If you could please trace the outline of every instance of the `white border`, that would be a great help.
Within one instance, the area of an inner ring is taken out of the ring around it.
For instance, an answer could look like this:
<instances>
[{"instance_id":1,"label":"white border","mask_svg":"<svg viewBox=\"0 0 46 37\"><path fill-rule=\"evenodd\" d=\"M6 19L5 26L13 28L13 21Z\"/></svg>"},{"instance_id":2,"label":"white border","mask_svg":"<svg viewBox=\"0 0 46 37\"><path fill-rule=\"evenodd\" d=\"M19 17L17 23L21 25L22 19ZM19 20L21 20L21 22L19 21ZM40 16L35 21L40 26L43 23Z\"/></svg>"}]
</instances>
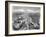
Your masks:
<instances>
[{"instance_id":1,"label":"white border","mask_svg":"<svg viewBox=\"0 0 46 37\"><path fill-rule=\"evenodd\" d=\"M9 15L8 14L9 18L9 27L8 25L9 29L8 27L9 31L9 34L19 34L23 33L21 34L28 33L38 33L43 32L43 5L29 4L19 3L8 3L8 7ZM20 31L16 31L12 30L12 16L11 18L12 14L12 6L20 6L31 7L40 7L41 8L40 13L40 30L30 30Z\"/></svg>"}]
</instances>

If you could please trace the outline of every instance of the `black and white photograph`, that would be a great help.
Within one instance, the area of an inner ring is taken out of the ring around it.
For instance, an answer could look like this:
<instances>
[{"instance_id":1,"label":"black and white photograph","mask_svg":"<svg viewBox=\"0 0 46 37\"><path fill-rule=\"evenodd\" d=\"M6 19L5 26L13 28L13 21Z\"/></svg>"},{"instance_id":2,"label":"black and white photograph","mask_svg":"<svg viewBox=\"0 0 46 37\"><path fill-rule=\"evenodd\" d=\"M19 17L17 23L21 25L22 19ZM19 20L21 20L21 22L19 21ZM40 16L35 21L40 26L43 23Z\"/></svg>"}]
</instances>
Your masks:
<instances>
[{"instance_id":1,"label":"black and white photograph","mask_svg":"<svg viewBox=\"0 0 46 37\"><path fill-rule=\"evenodd\" d=\"M7 24L6 27L6 35L14 35L12 36L17 35L22 35L25 34L23 35L28 34L33 34L31 35L36 34L44 34L44 29L45 31L44 25L45 27L44 23L45 19L44 21L44 3L39 3L33 2L35 3L31 2L20 2L14 1L16 2L12 1L14 2L6 2L6 6L5 4L6 10L5 8L6 12L6 17L7 15L5 24ZM8 19L7 20L7 18L8 18Z\"/></svg>"},{"instance_id":2,"label":"black and white photograph","mask_svg":"<svg viewBox=\"0 0 46 37\"><path fill-rule=\"evenodd\" d=\"M16 30L14 31L19 30L29 30L36 29L40 29L40 20L39 22L40 18L40 7L25 7L13 6L12 19L12 24L13 22L12 26L13 24L13 30Z\"/></svg>"}]
</instances>

